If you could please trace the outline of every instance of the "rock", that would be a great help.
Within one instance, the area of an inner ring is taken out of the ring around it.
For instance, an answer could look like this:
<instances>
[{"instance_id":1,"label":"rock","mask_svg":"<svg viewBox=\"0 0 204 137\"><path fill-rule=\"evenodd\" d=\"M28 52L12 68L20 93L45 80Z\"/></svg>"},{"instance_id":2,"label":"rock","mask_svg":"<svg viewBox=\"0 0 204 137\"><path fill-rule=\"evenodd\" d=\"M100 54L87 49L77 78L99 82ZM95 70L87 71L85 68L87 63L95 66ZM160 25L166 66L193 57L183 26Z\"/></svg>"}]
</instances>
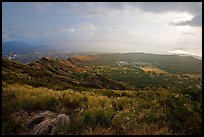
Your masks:
<instances>
[{"instance_id":1,"label":"rock","mask_svg":"<svg viewBox=\"0 0 204 137\"><path fill-rule=\"evenodd\" d=\"M69 117L65 114L59 114L56 119L55 123L55 127L61 126L65 126L69 124L70 122Z\"/></svg>"},{"instance_id":2,"label":"rock","mask_svg":"<svg viewBox=\"0 0 204 137\"><path fill-rule=\"evenodd\" d=\"M52 119L50 118L45 119L43 122L42 122L36 126L34 128L32 132L33 135L48 135L52 132L54 124L56 120L56 118Z\"/></svg>"},{"instance_id":3,"label":"rock","mask_svg":"<svg viewBox=\"0 0 204 137\"><path fill-rule=\"evenodd\" d=\"M56 128L63 126L67 126L71 124L71 122L69 118L66 114L59 114L53 113L49 111L48 111L41 113L35 116L29 121L27 125L30 130L31 131L27 134L38 135L53 135Z\"/></svg>"},{"instance_id":4,"label":"rock","mask_svg":"<svg viewBox=\"0 0 204 137\"><path fill-rule=\"evenodd\" d=\"M41 113L35 116L31 119L32 120L27 123L28 128L32 128L34 125L38 124L44 120L45 120L46 117L54 117L54 113L50 112L51 111L48 111Z\"/></svg>"},{"instance_id":5,"label":"rock","mask_svg":"<svg viewBox=\"0 0 204 137\"><path fill-rule=\"evenodd\" d=\"M69 117L65 114L62 114L58 115L55 121L54 126L52 130L51 135L53 135L56 128L60 127L61 126L67 126L71 124Z\"/></svg>"}]
</instances>

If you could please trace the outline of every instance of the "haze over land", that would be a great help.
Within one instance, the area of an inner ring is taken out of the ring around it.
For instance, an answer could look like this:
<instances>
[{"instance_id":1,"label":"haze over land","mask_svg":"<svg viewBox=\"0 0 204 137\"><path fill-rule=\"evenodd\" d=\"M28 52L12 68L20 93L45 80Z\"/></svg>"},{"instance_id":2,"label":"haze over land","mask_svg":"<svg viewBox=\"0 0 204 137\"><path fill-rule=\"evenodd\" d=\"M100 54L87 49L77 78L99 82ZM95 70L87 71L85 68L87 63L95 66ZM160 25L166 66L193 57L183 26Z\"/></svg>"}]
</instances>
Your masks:
<instances>
[{"instance_id":1,"label":"haze over land","mask_svg":"<svg viewBox=\"0 0 204 137\"><path fill-rule=\"evenodd\" d=\"M15 40L29 42L38 45L50 45L63 49L68 52L79 51L115 52L140 52L162 54L189 54L191 55L202 56L202 2L170 3L166 2L162 3L136 3L125 3L121 2L115 3L114 2L108 3L99 2L95 3L89 2L91 3L65 3L61 2L57 3L39 3L35 2L23 3L8 3L4 2L2 5L2 10L3 14L2 23L3 28L2 33L3 42Z\"/></svg>"}]
</instances>

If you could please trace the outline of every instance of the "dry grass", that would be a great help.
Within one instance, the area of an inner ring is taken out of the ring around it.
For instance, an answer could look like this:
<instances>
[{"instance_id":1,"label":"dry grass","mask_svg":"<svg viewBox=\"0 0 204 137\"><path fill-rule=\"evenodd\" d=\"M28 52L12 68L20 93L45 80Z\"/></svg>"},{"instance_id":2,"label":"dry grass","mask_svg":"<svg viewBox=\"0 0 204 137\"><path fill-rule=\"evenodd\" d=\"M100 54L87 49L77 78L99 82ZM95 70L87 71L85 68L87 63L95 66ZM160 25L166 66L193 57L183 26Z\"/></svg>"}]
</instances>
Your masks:
<instances>
[{"instance_id":1,"label":"dry grass","mask_svg":"<svg viewBox=\"0 0 204 137\"><path fill-rule=\"evenodd\" d=\"M109 68L112 70L131 70L128 68L123 67L121 68Z\"/></svg>"},{"instance_id":2,"label":"dry grass","mask_svg":"<svg viewBox=\"0 0 204 137\"><path fill-rule=\"evenodd\" d=\"M155 67L142 67L140 68L146 72L153 72L159 74L167 74L169 73L165 71L157 68Z\"/></svg>"},{"instance_id":3,"label":"dry grass","mask_svg":"<svg viewBox=\"0 0 204 137\"><path fill-rule=\"evenodd\" d=\"M97 60L96 59L98 58L95 56L74 56L76 57L72 57L78 60L87 61Z\"/></svg>"}]
</instances>

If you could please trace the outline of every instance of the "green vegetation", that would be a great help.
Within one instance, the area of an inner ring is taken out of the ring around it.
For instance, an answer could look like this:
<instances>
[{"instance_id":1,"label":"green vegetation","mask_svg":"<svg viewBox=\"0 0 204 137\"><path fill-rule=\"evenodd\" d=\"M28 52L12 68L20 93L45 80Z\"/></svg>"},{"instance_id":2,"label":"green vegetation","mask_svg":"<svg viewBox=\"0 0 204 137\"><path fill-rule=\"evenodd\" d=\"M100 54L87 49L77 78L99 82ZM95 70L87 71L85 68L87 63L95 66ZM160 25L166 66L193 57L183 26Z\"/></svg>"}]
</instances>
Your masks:
<instances>
[{"instance_id":1,"label":"green vegetation","mask_svg":"<svg viewBox=\"0 0 204 137\"><path fill-rule=\"evenodd\" d=\"M17 134L27 130L22 123L26 122L22 119L17 120L12 117L12 113L24 110L29 113L45 110L50 110L54 112L69 114L72 122L71 126L58 129L55 134L130 134L201 134L201 123L202 125L201 116L201 100L195 101L176 90L169 91L165 89L161 89L153 90L151 89L140 92L127 90L123 91L119 90L97 90L81 91L65 90L61 91L44 88L37 88L26 85L12 84L3 83L3 91L2 96L3 100L2 104L3 110L3 133L8 134Z\"/></svg>"},{"instance_id":2,"label":"green vegetation","mask_svg":"<svg viewBox=\"0 0 204 137\"><path fill-rule=\"evenodd\" d=\"M65 60L60 60L47 58L43 58L39 61L28 64L23 64L6 59L2 59L2 130L3 134L22 134L30 130L26 124L34 115L47 110L57 113L63 113L68 115L71 121L71 125L59 127L55 130L54 134L59 135L76 135L80 134L85 135L116 135L132 134L141 135L196 135L202 133L202 81L201 74L196 70L200 64L196 60L194 66L185 67L189 63L184 58L174 57L167 59L166 63L175 64L168 68L163 59L158 63L159 58L152 55L122 54L112 54L104 56L105 55L76 57ZM139 66L129 65L117 65L118 61L124 61L129 63L137 61L142 61L147 63L143 65L148 67L152 65L156 68L167 71L164 73L144 72ZM184 62L184 67L179 67L179 60ZM195 59L188 58L191 62ZM172 61L179 58L178 61Z\"/></svg>"}]
</instances>

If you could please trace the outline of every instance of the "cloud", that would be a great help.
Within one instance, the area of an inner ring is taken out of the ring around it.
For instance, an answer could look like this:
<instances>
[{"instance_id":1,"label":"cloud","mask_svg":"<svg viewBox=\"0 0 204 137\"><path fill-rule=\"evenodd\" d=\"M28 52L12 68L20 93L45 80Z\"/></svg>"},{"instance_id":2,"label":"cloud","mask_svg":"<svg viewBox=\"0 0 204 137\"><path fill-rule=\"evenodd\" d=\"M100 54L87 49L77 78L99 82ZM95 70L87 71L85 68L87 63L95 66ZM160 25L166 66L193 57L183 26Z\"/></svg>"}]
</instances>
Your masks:
<instances>
[{"instance_id":1,"label":"cloud","mask_svg":"<svg viewBox=\"0 0 204 137\"><path fill-rule=\"evenodd\" d=\"M173 11L174 12L188 12L192 14L196 14L202 12L202 6L200 2L144 2L137 4L138 8L147 12L152 12L157 13Z\"/></svg>"},{"instance_id":2,"label":"cloud","mask_svg":"<svg viewBox=\"0 0 204 137\"><path fill-rule=\"evenodd\" d=\"M76 30L73 28L69 29L57 29L53 30L54 34L56 32L74 32Z\"/></svg>"},{"instance_id":3,"label":"cloud","mask_svg":"<svg viewBox=\"0 0 204 137\"><path fill-rule=\"evenodd\" d=\"M111 12L114 11L118 11L122 12L133 11L136 9L139 9L145 12L157 13L158 14L170 12L187 12L191 14L196 15L199 13L202 13L202 3L200 2L116 2L107 2L109 3L104 3L98 4L96 10L101 8L102 6L102 9L110 10L111 8ZM94 4L92 4L92 6L97 6Z\"/></svg>"},{"instance_id":4,"label":"cloud","mask_svg":"<svg viewBox=\"0 0 204 137\"><path fill-rule=\"evenodd\" d=\"M94 24L92 23L80 23L76 25L76 29L80 29L89 30L95 30L96 28Z\"/></svg>"},{"instance_id":5,"label":"cloud","mask_svg":"<svg viewBox=\"0 0 204 137\"><path fill-rule=\"evenodd\" d=\"M86 18L90 18L94 19L95 17L104 18L121 19L119 18L133 17L145 15L149 13L153 16L159 20L161 20L160 19L159 15L169 13L167 12L180 13L185 13L192 16L191 18L198 15L202 13L202 4L198 2L91 2L85 3L81 2L83 3L63 3L63 6L64 4L66 8L60 8L60 12L64 14L65 13L69 14L70 15L74 14L77 16ZM184 20L181 21L185 21L185 18ZM149 17L152 18L154 17Z\"/></svg>"},{"instance_id":6,"label":"cloud","mask_svg":"<svg viewBox=\"0 0 204 137\"><path fill-rule=\"evenodd\" d=\"M89 2L87 3L75 3L71 5L73 6L66 6L69 7L65 10L69 10L71 7L73 11L81 12L83 14L88 15L86 16L90 18L99 17L103 17L114 18L118 17L118 15L122 14L126 14L130 11L128 3L122 2Z\"/></svg>"},{"instance_id":7,"label":"cloud","mask_svg":"<svg viewBox=\"0 0 204 137\"><path fill-rule=\"evenodd\" d=\"M190 32L184 32L180 34L189 35L196 35L196 33Z\"/></svg>"},{"instance_id":8,"label":"cloud","mask_svg":"<svg viewBox=\"0 0 204 137\"><path fill-rule=\"evenodd\" d=\"M190 55L202 56L202 52L200 55L200 51L202 51L200 49L196 49L195 51L195 49L191 49L185 50L178 49L176 50L169 50L167 51L172 54L176 54L180 55L178 54L183 55L181 54Z\"/></svg>"},{"instance_id":9,"label":"cloud","mask_svg":"<svg viewBox=\"0 0 204 137\"><path fill-rule=\"evenodd\" d=\"M70 10L71 8L71 10L76 12L80 12L87 15L95 17L96 16L102 16L107 15L107 13L105 9L104 10L103 5L101 2L95 3L90 2L86 3L72 3L71 6L69 5L68 4L66 9L64 9L64 13L66 13L66 11Z\"/></svg>"},{"instance_id":10,"label":"cloud","mask_svg":"<svg viewBox=\"0 0 204 137\"><path fill-rule=\"evenodd\" d=\"M166 54L168 50L174 52L179 52L174 49L186 51L195 47L202 47L202 30L198 27L189 27L192 26L202 26L202 8L200 3L145 3L132 2L106 3L99 2L95 3L76 3L72 3L29 3L30 7L26 7L24 4L16 5L14 3L13 7L7 7L3 12L4 18L2 35L3 39L15 39L25 40L41 43L39 42L62 44L72 47L78 47L84 49L94 49L119 52L128 52L141 50L140 51L156 53L165 51ZM9 26L9 27L17 27L6 30L4 29ZM25 23L24 17L30 17ZM173 26L167 25L170 21ZM29 10L31 6L34 11ZM198 24L199 20L200 18L200 23Z\"/></svg>"},{"instance_id":11,"label":"cloud","mask_svg":"<svg viewBox=\"0 0 204 137\"><path fill-rule=\"evenodd\" d=\"M168 23L171 25L180 26L188 25L191 26L195 26L202 27L202 3L198 2L159 2L161 3L153 2L144 2L146 3L141 3L137 4L137 7L146 12L150 12L154 13L159 14L167 12L186 12L194 16L193 17L193 18L189 20L183 20L179 22L172 22Z\"/></svg>"},{"instance_id":12,"label":"cloud","mask_svg":"<svg viewBox=\"0 0 204 137\"><path fill-rule=\"evenodd\" d=\"M183 50L171 50L173 51L169 50L168 51L169 53L176 54L187 54L187 52Z\"/></svg>"},{"instance_id":13,"label":"cloud","mask_svg":"<svg viewBox=\"0 0 204 137\"><path fill-rule=\"evenodd\" d=\"M195 26L202 27L202 14L200 14L195 16L189 21L182 21L177 23L171 22L170 21L170 25L181 26L185 26L187 25L191 26Z\"/></svg>"},{"instance_id":14,"label":"cloud","mask_svg":"<svg viewBox=\"0 0 204 137\"><path fill-rule=\"evenodd\" d=\"M202 25L202 3L198 2L116 2L99 2L97 3L91 2L89 3L77 3L74 5L72 5L72 8L87 15L92 18L94 17L119 18L123 17L137 16L141 14L147 15L147 13L152 13L151 16L156 16L156 17L159 21L159 17L157 17L157 14L159 15L170 12L177 13L189 14L184 16L184 17L180 19L180 22L171 21L169 25L176 25L174 26L180 25L184 25L197 26L201 27ZM191 19L186 19L186 18L190 18Z\"/></svg>"},{"instance_id":15,"label":"cloud","mask_svg":"<svg viewBox=\"0 0 204 137\"><path fill-rule=\"evenodd\" d=\"M45 13L45 12L49 11L50 8L53 7L53 3L49 2L35 2L33 5L35 10L41 13Z\"/></svg>"},{"instance_id":16,"label":"cloud","mask_svg":"<svg viewBox=\"0 0 204 137\"><path fill-rule=\"evenodd\" d=\"M202 25L202 3L198 2L133 2L125 3L121 2L117 3L111 2L103 5L103 12L97 9L93 9L92 7L93 12L88 12L91 13L97 13L97 14L101 13L101 15L107 16L105 11L110 11L107 13L112 14L119 15L122 13L126 13L130 14L136 12L141 13L146 15L146 13L154 13L150 15L153 16L157 16L153 14L160 14L172 12L175 13L185 13L189 15L185 15L180 22L170 22L171 25L182 25L197 26L201 27ZM143 11L143 13L139 11L138 10L138 9ZM135 16L138 14L134 14ZM110 8L109 10L107 9Z\"/></svg>"},{"instance_id":17,"label":"cloud","mask_svg":"<svg viewBox=\"0 0 204 137\"><path fill-rule=\"evenodd\" d=\"M127 27L117 27L105 28L106 31L108 31L108 33L119 33L131 36L135 36L136 34L129 26Z\"/></svg>"}]
</instances>

